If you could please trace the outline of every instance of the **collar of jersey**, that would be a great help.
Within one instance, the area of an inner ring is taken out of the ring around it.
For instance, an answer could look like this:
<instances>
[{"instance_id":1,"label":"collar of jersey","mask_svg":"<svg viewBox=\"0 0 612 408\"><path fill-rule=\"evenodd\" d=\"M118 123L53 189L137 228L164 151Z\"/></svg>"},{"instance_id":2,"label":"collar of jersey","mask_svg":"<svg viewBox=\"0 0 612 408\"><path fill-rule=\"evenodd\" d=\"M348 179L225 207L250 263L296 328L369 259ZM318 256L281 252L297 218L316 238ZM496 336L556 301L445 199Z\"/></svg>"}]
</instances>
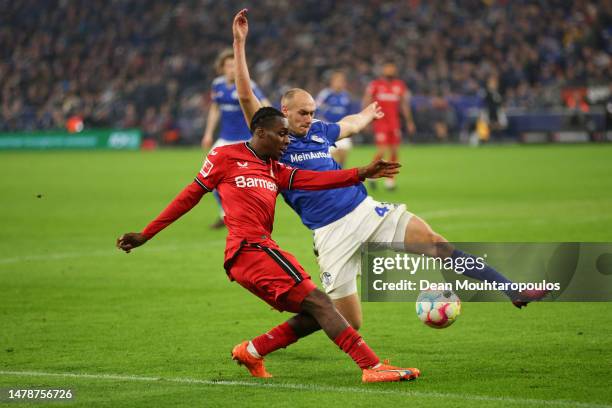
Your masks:
<instances>
[{"instance_id":1,"label":"collar of jersey","mask_svg":"<svg viewBox=\"0 0 612 408\"><path fill-rule=\"evenodd\" d=\"M306 135L302 136L297 136L293 134L289 133L290 141L300 141L304 142L305 141L309 141L310 139L311 134L310 133L310 128L309 131Z\"/></svg>"},{"instance_id":2,"label":"collar of jersey","mask_svg":"<svg viewBox=\"0 0 612 408\"><path fill-rule=\"evenodd\" d=\"M244 143L245 146L255 157L264 162L268 162L267 161L258 155L255 151L250 145L248 141Z\"/></svg>"}]
</instances>

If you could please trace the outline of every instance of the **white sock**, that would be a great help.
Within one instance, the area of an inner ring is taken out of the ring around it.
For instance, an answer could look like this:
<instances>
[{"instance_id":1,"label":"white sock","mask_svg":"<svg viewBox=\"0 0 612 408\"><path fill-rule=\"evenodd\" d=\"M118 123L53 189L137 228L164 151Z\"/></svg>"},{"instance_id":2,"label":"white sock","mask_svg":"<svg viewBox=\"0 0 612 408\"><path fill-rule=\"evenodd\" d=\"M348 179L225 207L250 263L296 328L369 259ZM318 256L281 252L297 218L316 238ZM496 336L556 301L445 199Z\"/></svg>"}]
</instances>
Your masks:
<instances>
[{"instance_id":1,"label":"white sock","mask_svg":"<svg viewBox=\"0 0 612 408\"><path fill-rule=\"evenodd\" d=\"M247 351L254 357L260 359L263 357L258 353L253 344L250 340L247 346Z\"/></svg>"}]
</instances>

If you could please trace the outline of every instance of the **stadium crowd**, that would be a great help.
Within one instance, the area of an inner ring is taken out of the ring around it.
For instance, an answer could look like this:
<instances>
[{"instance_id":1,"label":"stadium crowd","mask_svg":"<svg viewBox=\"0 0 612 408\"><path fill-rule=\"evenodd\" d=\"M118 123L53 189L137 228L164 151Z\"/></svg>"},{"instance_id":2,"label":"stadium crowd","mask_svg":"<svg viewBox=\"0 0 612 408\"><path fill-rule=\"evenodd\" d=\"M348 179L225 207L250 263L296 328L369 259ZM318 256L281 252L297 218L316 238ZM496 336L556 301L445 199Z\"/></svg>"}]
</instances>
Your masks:
<instances>
[{"instance_id":1,"label":"stadium crowd","mask_svg":"<svg viewBox=\"0 0 612 408\"><path fill-rule=\"evenodd\" d=\"M316 94L325 84L328 71L341 67L348 73L350 90L357 100L383 60L393 59L414 95L426 96L432 109L452 114L449 99L455 95L485 95L488 79L496 77L506 107L542 107L561 105L560 89L565 86L609 82L612 77L612 2L551 0L459 0L439 2L370 0L359 2L324 0L267 0L255 2L250 12L251 29L249 51L252 75L271 101L276 103L284 90L298 85ZM140 127L147 135L168 141L196 142L201 137L212 79L216 76L213 65L217 53L231 45L231 33L228 26L234 12L244 5L242 1L189 0L179 1L151 0L19 0L0 0L0 94L0 131L30 130L63 128L71 115L83 117L86 127Z\"/></svg>"}]
</instances>

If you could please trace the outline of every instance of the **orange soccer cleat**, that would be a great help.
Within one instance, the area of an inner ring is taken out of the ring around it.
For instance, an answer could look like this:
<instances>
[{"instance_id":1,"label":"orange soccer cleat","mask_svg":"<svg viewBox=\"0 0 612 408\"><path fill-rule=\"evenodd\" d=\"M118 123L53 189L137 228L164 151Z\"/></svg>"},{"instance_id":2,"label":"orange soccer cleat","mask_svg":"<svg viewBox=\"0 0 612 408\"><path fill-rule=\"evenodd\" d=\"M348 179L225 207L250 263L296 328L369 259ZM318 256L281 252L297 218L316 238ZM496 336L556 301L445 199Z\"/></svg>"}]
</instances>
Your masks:
<instances>
[{"instance_id":1,"label":"orange soccer cleat","mask_svg":"<svg viewBox=\"0 0 612 408\"><path fill-rule=\"evenodd\" d=\"M420 376L420 371L416 368L402 368L389 365L387 360L386 360L376 368L364 369L362 372L362 383L389 382L402 381L409 380L413 380Z\"/></svg>"},{"instance_id":2,"label":"orange soccer cleat","mask_svg":"<svg viewBox=\"0 0 612 408\"><path fill-rule=\"evenodd\" d=\"M247 349L248 341L244 341L233 348L232 353L232 359L236 361L240 365L244 365L249 371L252 376L262 378L269 378L273 376L266 371L263 358L257 358L250 354Z\"/></svg>"}]
</instances>

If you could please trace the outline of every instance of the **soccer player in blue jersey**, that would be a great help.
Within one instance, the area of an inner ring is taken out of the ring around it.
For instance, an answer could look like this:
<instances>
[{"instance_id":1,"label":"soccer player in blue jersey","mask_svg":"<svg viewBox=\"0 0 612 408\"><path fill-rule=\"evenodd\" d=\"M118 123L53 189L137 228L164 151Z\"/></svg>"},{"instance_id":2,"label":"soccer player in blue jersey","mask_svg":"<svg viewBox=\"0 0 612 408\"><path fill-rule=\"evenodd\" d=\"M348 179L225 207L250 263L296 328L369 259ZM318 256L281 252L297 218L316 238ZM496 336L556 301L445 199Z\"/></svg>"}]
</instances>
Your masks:
<instances>
[{"instance_id":1,"label":"soccer player in blue jersey","mask_svg":"<svg viewBox=\"0 0 612 408\"><path fill-rule=\"evenodd\" d=\"M334 124L350 114L355 113L353 109L353 101L351 96L347 89L347 81L345 73L339 69L331 73L329 87L325 88L317 95L316 102L318 107L316 115L326 122ZM344 138L335 142L335 146L330 150L333 158L342 167L344 167L348 153L352 147L352 142L351 138Z\"/></svg>"},{"instance_id":2,"label":"soccer player in blue jersey","mask_svg":"<svg viewBox=\"0 0 612 408\"><path fill-rule=\"evenodd\" d=\"M202 146L205 151L215 147L247 141L251 138L251 134L243 115L238 101L235 80L235 64L233 50L227 49L220 53L216 61L215 66L219 76L213 80L211 90L211 104L208 114L205 131L202 140ZM219 196L215 190L214 195L219 205L220 217L211 227L215 229L224 227L223 219L224 215ZM256 84L251 80L251 87L257 98L261 100L263 106L270 106L269 102ZM213 135L220 122L220 126L218 138L213 146Z\"/></svg>"},{"instance_id":3,"label":"soccer player in blue jersey","mask_svg":"<svg viewBox=\"0 0 612 408\"><path fill-rule=\"evenodd\" d=\"M362 320L361 306L357 291L357 277L361 272L361 262L360 245L365 242L388 243L399 243L406 252L444 258L463 259L463 264L477 265L478 261L472 256L454 248L444 237L437 233L423 220L407 211L405 206L378 202L368 195L365 186L361 183L354 186L322 191L308 191L296 190L283 192L284 199L300 216L304 225L313 230L315 247L323 287L333 301L335 306L354 328L360 328ZM281 110L288 119L290 145L280 160L293 167L321 171L338 169L339 165L331 157L329 149L336 141L359 132L373 120L382 117L383 113L375 101L359 113L347 116L336 123L327 123L314 119L316 104L311 95L302 89L290 89L281 99ZM256 96L248 87L241 87L240 83L248 83L249 76L244 41L235 42L234 47L237 62L238 95L245 117L250 120L260 106ZM509 283L508 279L486 264L481 268L465 268L463 275L483 281ZM513 304L519 308L546 295L545 291L506 292ZM244 24L248 23L243 10Z\"/></svg>"}]
</instances>

